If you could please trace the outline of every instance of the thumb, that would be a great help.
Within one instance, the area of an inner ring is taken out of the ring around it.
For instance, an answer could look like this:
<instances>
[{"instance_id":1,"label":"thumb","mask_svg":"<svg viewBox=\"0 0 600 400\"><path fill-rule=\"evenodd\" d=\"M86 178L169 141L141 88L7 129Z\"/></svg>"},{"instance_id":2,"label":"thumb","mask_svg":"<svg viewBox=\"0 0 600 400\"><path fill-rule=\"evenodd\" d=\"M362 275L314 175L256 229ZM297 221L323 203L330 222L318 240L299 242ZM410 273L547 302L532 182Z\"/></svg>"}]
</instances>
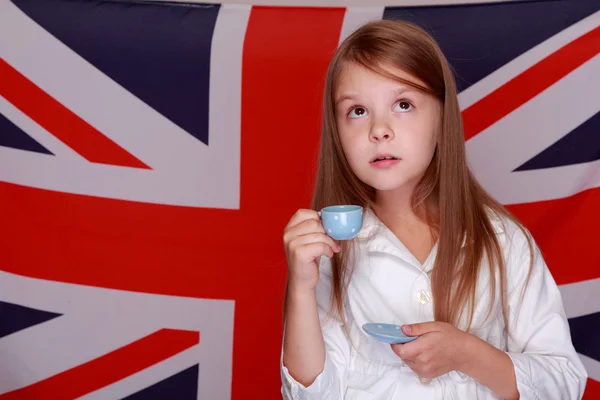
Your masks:
<instances>
[{"instance_id":1,"label":"thumb","mask_svg":"<svg viewBox=\"0 0 600 400\"><path fill-rule=\"evenodd\" d=\"M433 331L438 331L436 322L424 322L426 323L421 323L405 325L402 326L402 331L408 336L420 336Z\"/></svg>"}]
</instances>

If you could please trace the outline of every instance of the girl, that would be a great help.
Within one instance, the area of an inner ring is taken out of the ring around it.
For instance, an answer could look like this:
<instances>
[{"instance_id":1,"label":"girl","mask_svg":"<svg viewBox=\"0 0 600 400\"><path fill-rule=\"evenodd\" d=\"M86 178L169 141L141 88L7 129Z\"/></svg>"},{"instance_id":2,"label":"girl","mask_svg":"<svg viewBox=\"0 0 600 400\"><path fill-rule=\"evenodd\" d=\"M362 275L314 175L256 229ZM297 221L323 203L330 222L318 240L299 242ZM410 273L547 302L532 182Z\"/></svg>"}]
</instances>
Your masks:
<instances>
[{"instance_id":1,"label":"girl","mask_svg":"<svg viewBox=\"0 0 600 400\"><path fill-rule=\"evenodd\" d=\"M343 42L329 66L324 95L324 122L313 210L299 210L288 223L283 236L289 270L285 309L285 328L281 362L282 392L286 399L528 399L561 400L582 398L587 375L572 345L560 293L537 248L527 231L475 181L467 166L462 125L455 84L450 67L434 40L422 30L405 22L377 21L361 27ZM361 204L365 209L363 228L356 238L338 243L324 233L317 210L335 204ZM419 338L404 345L387 345L366 334L360 327L369 321L401 324L404 334Z\"/></svg>"}]
</instances>

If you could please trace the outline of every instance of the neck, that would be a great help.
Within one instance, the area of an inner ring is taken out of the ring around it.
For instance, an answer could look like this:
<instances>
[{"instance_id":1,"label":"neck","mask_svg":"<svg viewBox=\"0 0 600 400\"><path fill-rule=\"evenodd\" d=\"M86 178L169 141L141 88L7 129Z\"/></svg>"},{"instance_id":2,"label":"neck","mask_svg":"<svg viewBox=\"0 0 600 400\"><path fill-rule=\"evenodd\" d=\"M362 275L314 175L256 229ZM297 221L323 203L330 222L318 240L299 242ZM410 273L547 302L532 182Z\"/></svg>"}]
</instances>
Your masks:
<instances>
[{"instance_id":1,"label":"neck","mask_svg":"<svg viewBox=\"0 0 600 400\"><path fill-rule=\"evenodd\" d=\"M392 192L377 192L373 209L381 221L399 240L414 256L422 265L425 262L436 240L436 235L432 227L428 222L429 218L425 216L424 211L426 206L428 213L432 213L433 199L428 199L428 204L419 204L415 210L411 205L411 201L412 193L408 193L397 191Z\"/></svg>"},{"instance_id":2,"label":"neck","mask_svg":"<svg viewBox=\"0 0 600 400\"><path fill-rule=\"evenodd\" d=\"M419 204L414 210L411 203L413 190L400 190L405 188L400 188L392 191L378 191L375 197L375 201L372 207L380 220L393 230L400 224L419 225L426 224L424 217L424 207L426 207L429 213L435 213L435 199L432 198L428 199L427 204ZM431 215L434 219L435 215Z\"/></svg>"},{"instance_id":3,"label":"neck","mask_svg":"<svg viewBox=\"0 0 600 400\"><path fill-rule=\"evenodd\" d=\"M374 211L382 222L391 228L401 223L414 222L419 219L416 214L416 210L413 210L411 203L412 194L412 190L402 190L400 189L389 191L379 191L376 193L375 202L373 206Z\"/></svg>"},{"instance_id":4,"label":"neck","mask_svg":"<svg viewBox=\"0 0 600 400\"><path fill-rule=\"evenodd\" d=\"M412 193L406 190L405 191L397 190L391 191L377 191L373 207L378 214L385 215L396 218L399 218L414 213L411 206L411 197Z\"/></svg>"}]
</instances>

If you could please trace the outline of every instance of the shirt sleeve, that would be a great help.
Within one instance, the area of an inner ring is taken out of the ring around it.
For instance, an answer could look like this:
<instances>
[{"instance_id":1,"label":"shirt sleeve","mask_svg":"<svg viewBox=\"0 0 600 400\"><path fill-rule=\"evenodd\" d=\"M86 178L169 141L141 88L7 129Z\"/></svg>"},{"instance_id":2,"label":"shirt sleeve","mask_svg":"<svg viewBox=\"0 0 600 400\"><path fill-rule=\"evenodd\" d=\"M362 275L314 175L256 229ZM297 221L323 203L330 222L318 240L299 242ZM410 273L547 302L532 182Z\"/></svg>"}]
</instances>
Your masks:
<instances>
[{"instance_id":1,"label":"shirt sleeve","mask_svg":"<svg viewBox=\"0 0 600 400\"><path fill-rule=\"evenodd\" d=\"M342 400L346 385L346 374L350 352L350 344L344 332L341 321L330 314L331 278L331 264L328 258L322 257L320 265L320 276L316 291L317 304L326 351L326 358L323 370L309 387L304 386L293 378L283 363L283 348L282 348L280 364L282 385L281 391L284 399L289 400Z\"/></svg>"},{"instance_id":2,"label":"shirt sleeve","mask_svg":"<svg viewBox=\"0 0 600 400\"><path fill-rule=\"evenodd\" d=\"M518 229L513 234L510 253L507 259L507 283L509 318L508 353L514 365L517 385L521 400L541 399L546 400L560 400L581 399L587 382L587 374L572 344L569 325L563 306L562 298L557 285L550 272L537 246L533 241L533 262L530 279L526 287L530 263L530 251L525 234Z\"/></svg>"}]
</instances>

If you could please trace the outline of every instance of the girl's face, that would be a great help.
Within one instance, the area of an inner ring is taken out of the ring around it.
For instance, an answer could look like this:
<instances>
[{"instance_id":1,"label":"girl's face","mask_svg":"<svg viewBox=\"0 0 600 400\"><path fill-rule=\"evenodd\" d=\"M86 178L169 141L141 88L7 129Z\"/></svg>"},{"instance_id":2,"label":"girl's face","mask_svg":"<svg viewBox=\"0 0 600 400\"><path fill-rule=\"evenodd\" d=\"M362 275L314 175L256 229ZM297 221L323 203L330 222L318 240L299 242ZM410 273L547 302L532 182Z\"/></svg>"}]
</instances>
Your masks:
<instances>
[{"instance_id":1,"label":"girl's face","mask_svg":"<svg viewBox=\"0 0 600 400\"><path fill-rule=\"evenodd\" d=\"M337 126L344 153L354 174L362 181L378 191L413 190L424 174L433 157L441 125L441 104L436 98L413 88L375 73L356 64L348 63L343 68L335 94L335 109ZM388 71L399 77L425 86L421 81L401 70L389 68Z\"/></svg>"}]
</instances>

